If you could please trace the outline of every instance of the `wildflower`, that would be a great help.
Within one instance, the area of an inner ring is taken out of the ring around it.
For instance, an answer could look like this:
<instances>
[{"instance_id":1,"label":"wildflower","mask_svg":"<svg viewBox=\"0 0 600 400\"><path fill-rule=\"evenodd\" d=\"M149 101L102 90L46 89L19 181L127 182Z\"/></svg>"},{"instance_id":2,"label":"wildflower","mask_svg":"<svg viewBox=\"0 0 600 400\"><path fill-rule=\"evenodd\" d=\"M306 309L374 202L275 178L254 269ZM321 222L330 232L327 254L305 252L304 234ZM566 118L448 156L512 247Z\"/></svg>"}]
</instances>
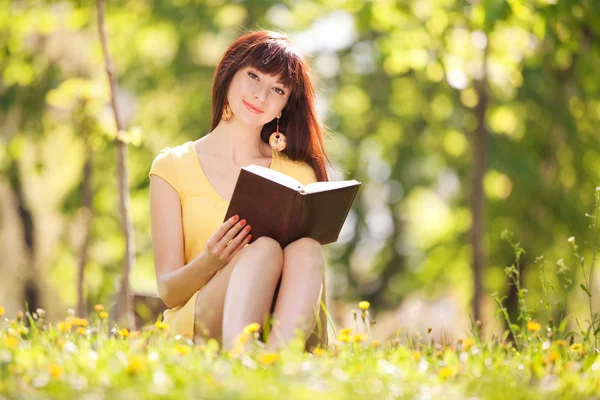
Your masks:
<instances>
[{"instance_id":1,"label":"wildflower","mask_svg":"<svg viewBox=\"0 0 600 400\"><path fill-rule=\"evenodd\" d=\"M375 340L371 342L370 345L371 348L378 348L379 346L379 341Z\"/></svg>"},{"instance_id":2,"label":"wildflower","mask_svg":"<svg viewBox=\"0 0 600 400\"><path fill-rule=\"evenodd\" d=\"M447 367L443 367L438 370L438 376L443 379L446 379L451 377L455 375L456 374L456 370L453 368Z\"/></svg>"},{"instance_id":3,"label":"wildflower","mask_svg":"<svg viewBox=\"0 0 600 400\"><path fill-rule=\"evenodd\" d=\"M0 306L0 317L3 317L5 313L5 311L4 307Z\"/></svg>"},{"instance_id":4,"label":"wildflower","mask_svg":"<svg viewBox=\"0 0 600 400\"><path fill-rule=\"evenodd\" d=\"M103 311L104 311L104 306L101 304L95 304L94 307L94 311L99 313Z\"/></svg>"},{"instance_id":5,"label":"wildflower","mask_svg":"<svg viewBox=\"0 0 600 400\"><path fill-rule=\"evenodd\" d=\"M20 322L23 318L24 315L22 311L18 311L16 317L18 322Z\"/></svg>"},{"instance_id":6,"label":"wildflower","mask_svg":"<svg viewBox=\"0 0 600 400\"><path fill-rule=\"evenodd\" d=\"M317 357L322 357L326 352L325 350L319 347L318 347L313 350L313 354Z\"/></svg>"},{"instance_id":7,"label":"wildflower","mask_svg":"<svg viewBox=\"0 0 600 400\"><path fill-rule=\"evenodd\" d=\"M437 350L436 352L435 350L434 357L438 358L442 358L443 353L441 351Z\"/></svg>"},{"instance_id":8,"label":"wildflower","mask_svg":"<svg viewBox=\"0 0 600 400\"><path fill-rule=\"evenodd\" d=\"M350 342L350 335L346 334L341 334L338 336L338 340L344 343L346 343Z\"/></svg>"},{"instance_id":9,"label":"wildflower","mask_svg":"<svg viewBox=\"0 0 600 400\"><path fill-rule=\"evenodd\" d=\"M556 345L560 347L565 347L567 344L568 343L564 340L560 339L555 342Z\"/></svg>"},{"instance_id":10,"label":"wildflower","mask_svg":"<svg viewBox=\"0 0 600 400\"><path fill-rule=\"evenodd\" d=\"M88 325L88 321L86 319L80 318L75 318L71 321L72 325L80 327L84 327Z\"/></svg>"},{"instance_id":11,"label":"wildflower","mask_svg":"<svg viewBox=\"0 0 600 400\"><path fill-rule=\"evenodd\" d=\"M370 303L367 301L363 301L359 302L359 308L364 312L368 310L370 306Z\"/></svg>"},{"instance_id":12,"label":"wildflower","mask_svg":"<svg viewBox=\"0 0 600 400\"><path fill-rule=\"evenodd\" d=\"M61 379L64 374L64 368L60 365L55 363L48 365L48 371L51 377L55 378L56 379Z\"/></svg>"},{"instance_id":13,"label":"wildflower","mask_svg":"<svg viewBox=\"0 0 600 400\"><path fill-rule=\"evenodd\" d=\"M37 315L41 318L44 318L46 314L46 311L45 310L41 308L37 308L36 311Z\"/></svg>"},{"instance_id":14,"label":"wildflower","mask_svg":"<svg viewBox=\"0 0 600 400\"><path fill-rule=\"evenodd\" d=\"M103 311L99 313L99 317L102 321L103 320L107 318L108 318L108 313L104 311Z\"/></svg>"},{"instance_id":15,"label":"wildflower","mask_svg":"<svg viewBox=\"0 0 600 400\"><path fill-rule=\"evenodd\" d=\"M578 351L582 350L582 344L580 343L573 343L570 347L571 350L574 351Z\"/></svg>"},{"instance_id":16,"label":"wildflower","mask_svg":"<svg viewBox=\"0 0 600 400\"><path fill-rule=\"evenodd\" d=\"M559 353L555 350L549 354L542 357L542 363L545 365L552 363L557 360L559 359Z\"/></svg>"},{"instance_id":17,"label":"wildflower","mask_svg":"<svg viewBox=\"0 0 600 400\"><path fill-rule=\"evenodd\" d=\"M574 236L572 236L568 238L568 242L571 243L573 243L575 240Z\"/></svg>"},{"instance_id":18,"label":"wildflower","mask_svg":"<svg viewBox=\"0 0 600 400\"><path fill-rule=\"evenodd\" d=\"M250 323L252 324L248 324L244 329L244 333L252 333L257 332L260 328L260 324L256 323Z\"/></svg>"},{"instance_id":19,"label":"wildflower","mask_svg":"<svg viewBox=\"0 0 600 400\"><path fill-rule=\"evenodd\" d=\"M77 330L77 333L80 335L84 335L86 331L85 328L81 327L80 326Z\"/></svg>"},{"instance_id":20,"label":"wildflower","mask_svg":"<svg viewBox=\"0 0 600 400\"><path fill-rule=\"evenodd\" d=\"M473 338L466 338L461 341L461 345L463 350L466 351L468 351L473 344L475 343Z\"/></svg>"},{"instance_id":21,"label":"wildflower","mask_svg":"<svg viewBox=\"0 0 600 400\"><path fill-rule=\"evenodd\" d=\"M155 327L160 331L166 331L168 329L169 325L166 323L159 321L158 320L155 324Z\"/></svg>"},{"instance_id":22,"label":"wildflower","mask_svg":"<svg viewBox=\"0 0 600 400\"><path fill-rule=\"evenodd\" d=\"M11 349L15 348L19 344L19 340L16 337L12 336L8 336L4 338L4 344L6 348Z\"/></svg>"},{"instance_id":23,"label":"wildflower","mask_svg":"<svg viewBox=\"0 0 600 400\"><path fill-rule=\"evenodd\" d=\"M144 360L141 356L133 355L135 356L130 356L128 360L127 372L134 374L142 372L145 368L145 364Z\"/></svg>"},{"instance_id":24,"label":"wildflower","mask_svg":"<svg viewBox=\"0 0 600 400\"><path fill-rule=\"evenodd\" d=\"M581 355L585 352L581 343L574 343L570 346L570 350L580 355Z\"/></svg>"},{"instance_id":25,"label":"wildflower","mask_svg":"<svg viewBox=\"0 0 600 400\"><path fill-rule=\"evenodd\" d=\"M130 334L129 330L126 328L122 328L119 333L120 333L120 336L124 338L128 338Z\"/></svg>"},{"instance_id":26,"label":"wildflower","mask_svg":"<svg viewBox=\"0 0 600 400\"><path fill-rule=\"evenodd\" d=\"M236 338L235 340L234 347L230 352L230 356L235 357L239 356L244 350L245 349L245 345L249 338L250 334L250 333L245 332L241 332Z\"/></svg>"},{"instance_id":27,"label":"wildflower","mask_svg":"<svg viewBox=\"0 0 600 400\"><path fill-rule=\"evenodd\" d=\"M65 339L59 338L56 343L59 350L62 350L64 346L66 343Z\"/></svg>"},{"instance_id":28,"label":"wildflower","mask_svg":"<svg viewBox=\"0 0 600 400\"><path fill-rule=\"evenodd\" d=\"M361 342L367 339L368 335L363 333L364 334L356 334L352 335L351 341L354 343Z\"/></svg>"},{"instance_id":29,"label":"wildflower","mask_svg":"<svg viewBox=\"0 0 600 400\"><path fill-rule=\"evenodd\" d=\"M339 331L340 336L341 335L347 335L351 334L352 330L349 328L344 328Z\"/></svg>"},{"instance_id":30,"label":"wildflower","mask_svg":"<svg viewBox=\"0 0 600 400\"><path fill-rule=\"evenodd\" d=\"M259 362L264 365L270 365L276 362L279 358L279 354L277 353L268 353L259 358Z\"/></svg>"},{"instance_id":31,"label":"wildflower","mask_svg":"<svg viewBox=\"0 0 600 400\"><path fill-rule=\"evenodd\" d=\"M421 357L422 353L419 351L415 351L413 354L413 358L415 361L419 361Z\"/></svg>"},{"instance_id":32,"label":"wildflower","mask_svg":"<svg viewBox=\"0 0 600 400\"><path fill-rule=\"evenodd\" d=\"M540 331L541 327L541 326L537 321L531 320L527 322L527 329L532 332L536 332Z\"/></svg>"},{"instance_id":33,"label":"wildflower","mask_svg":"<svg viewBox=\"0 0 600 400\"><path fill-rule=\"evenodd\" d=\"M70 331L72 327L72 325L70 321L62 321L58 323L58 330L62 333L66 333Z\"/></svg>"},{"instance_id":34,"label":"wildflower","mask_svg":"<svg viewBox=\"0 0 600 400\"><path fill-rule=\"evenodd\" d=\"M190 353L191 352L191 348L188 346L180 344L179 343L176 347L175 345L175 352L178 354L182 355L186 355Z\"/></svg>"}]
</instances>

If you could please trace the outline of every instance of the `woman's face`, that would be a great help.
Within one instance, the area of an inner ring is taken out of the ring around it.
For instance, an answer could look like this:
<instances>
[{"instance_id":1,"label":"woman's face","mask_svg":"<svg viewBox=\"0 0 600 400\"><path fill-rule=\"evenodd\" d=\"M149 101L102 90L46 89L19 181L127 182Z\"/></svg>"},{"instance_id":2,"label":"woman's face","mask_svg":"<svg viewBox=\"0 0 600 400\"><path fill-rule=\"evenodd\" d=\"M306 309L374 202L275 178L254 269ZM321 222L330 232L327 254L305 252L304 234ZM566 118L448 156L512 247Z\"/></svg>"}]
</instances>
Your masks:
<instances>
[{"instance_id":1,"label":"woman's face","mask_svg":"<svg viewBox=\"0 0 600 400\"><path fill-rule=\"evenodd\" d=\"M247 66L237 71L233 77L227 95L227 100L232 110L234 117L238 119L242 123L253 126L261 126L271 121L275 118L281 116L281 111L285 106L290 95L290 90L279 82L279 77L265 74L250 66Z\"/></svg>"}]
</instances>

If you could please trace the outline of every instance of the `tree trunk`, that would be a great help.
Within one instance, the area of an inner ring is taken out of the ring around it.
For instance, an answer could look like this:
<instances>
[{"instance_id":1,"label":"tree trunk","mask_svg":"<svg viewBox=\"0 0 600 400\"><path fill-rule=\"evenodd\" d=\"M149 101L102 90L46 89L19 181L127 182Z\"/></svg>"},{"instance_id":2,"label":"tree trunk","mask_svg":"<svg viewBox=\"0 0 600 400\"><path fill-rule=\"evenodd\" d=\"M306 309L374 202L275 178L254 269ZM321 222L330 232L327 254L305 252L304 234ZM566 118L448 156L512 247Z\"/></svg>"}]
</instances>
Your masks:
<instances>
[{"instance_id":1,"label":"tree trunk","mask_svg":"<svg viewBox=\"0 0 600 400\"><path fill-rule=\"evenodd\" d=\"M78 267L77 292L78 294L78 315L84 319L87 314L87 310L84 292L84 277L85 267L87 263L89 246L91 233L91 224L93 216L93 212L92 173L92 153L89 141L89 134L86 134L85 146L86 148L86 159L83 170L82 191L82 201L83 223L85 228L83 241L80 252Z\"/></svg>"},{"instance_id":2,"label":"tree trunk","mask_svg":"<svg viewBox=\"0 0 600 400\"><path fill-rule=\"evenodd\" d=\"M474 139L473 155L474 159L470 200L470 206L472 217L472 225L470 231L470 239L473 257L472 262L474 294L472 300L472 309L474 321L481 320L482 286L482 278L485 260L483 244L485 231L484 228L484 203L483 180L486 168L487 137L487 133L485 125L485 116L488 104L488 99L486 90L487 80L486 76L487 62L487 45L483 53L482 68L482 75L481 79L475 81L475 89L479 98L479 102L476 107L475 111L477 122L477 128L475 132Z\"/></svg>"},{"instance_id":3,"label":"tree trunk","mask_svg":"<svg viewBox=\"0 0 600 400\"><path fill-rule=\"evenodd\" d=\"M108 48L106 30L104 20L104 0L97 0L98 28L104 56L106 69L109 81L111 96L111 101L116 123L117 133L115 141L117 153L117 174L122 231L125 238L125 253L123 271L118 301L116 321L120 324L124 324L135 330L135 323L133 303L133 294L130 288L129 281L130 273L133 268L135 260L133 226L129 211L129 187L128 172L126 163L127 157L127 145L121 138L120 133L124 130L117 97L118 92L113 63Z\"/></svg>"}]
</instances>

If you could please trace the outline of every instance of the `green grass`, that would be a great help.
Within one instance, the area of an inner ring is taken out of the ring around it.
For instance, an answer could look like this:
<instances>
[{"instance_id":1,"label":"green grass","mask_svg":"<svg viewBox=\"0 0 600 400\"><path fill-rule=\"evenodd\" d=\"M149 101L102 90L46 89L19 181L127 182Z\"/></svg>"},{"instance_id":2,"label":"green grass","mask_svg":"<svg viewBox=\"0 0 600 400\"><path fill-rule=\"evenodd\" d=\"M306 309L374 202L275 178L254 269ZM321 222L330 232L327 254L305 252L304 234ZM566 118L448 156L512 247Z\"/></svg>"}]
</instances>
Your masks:
<instances>
[{"instance_id":1,"label":"green grass","mask_svg":"<svg viewBox=\"0 0 600 400\"><path fill-rule=\"evenodd\" d=\"M515 254L515 262L504 270L509 283L517 289L518 301L516 317L513 321L505 305L506 297L491 294L507 327L502 337L482 338L479 321L473 323L470 336L451 343L418 342L415 335L398 332L382 344L372 341L368 302L360 302L354 316L363 322L353 333L349 328L339 330L327 349L318 348L312 353L304 352L304 339L299 336L278 353L268 353L260 340L258 324L250 324L238 338L232 352L222 350L214 338L197 343L168 334L168 326L161 322L146 327L140 332L130 332L109 322L102 306L98 305L89 320L77 318L72 313L55 325L45 320L45 311L18 313L14 319L5 318L4 309L0 306L0 399L49 398L94 400L99 399L279 399L432 399L519 399L600 398L600 353L598 346L600 315L593 310L592 301L600 206L600 186L595 193L596 202L593 215L588 215L594 235L591 261L588 267L573 237L569 238L577 265L576 271L561 259L557 263L557 282L553 285L546 279L547 263L541 256L536 259L544 297L542 301L549 316L547 324L536 321L527 305L527 288L521 287L519 260L524 251L509 231L501 236L509 243ZM569 294L575 289L581 289L588 298L589 320L574 319L579 332L567 331L569 317L565 312ZM584 282L577 286L576 272L580 271ZM555 323L550 316L557 314L561 316Z\"/></svg>"},{"instance_id":2,"label":"green grass","mask_svg":"<svg viewBox=\"0 0 600 400\"><path fill-rule=\"evenodd\" d=\"M165 325L160 323L145 327L140 333L120 330L97 312L88 321L70 316L55 326L45 321L41 311L10 320L3 317L0 326L0 398L56 398L109 399L183 398L306 399L325 398L330 399L453 398L518 399L589 398L600 393L600 357L586 344L551 339L553 329L531 321L521 337L520 352L511 342L495 340L483 342L472 336L447 345L418 343L398 335L381 344L370 341L368 333L356 333L346 329L340 331L328 350L317 349L314 354L303 352L303 338L299 337L278 353L267 353L252 326L237 339L243 347L229 352L220 350L214 339L197 343L167 334ZM366 327L368 323L368 311L362 313Z\"/></svg>"}]
</instances>

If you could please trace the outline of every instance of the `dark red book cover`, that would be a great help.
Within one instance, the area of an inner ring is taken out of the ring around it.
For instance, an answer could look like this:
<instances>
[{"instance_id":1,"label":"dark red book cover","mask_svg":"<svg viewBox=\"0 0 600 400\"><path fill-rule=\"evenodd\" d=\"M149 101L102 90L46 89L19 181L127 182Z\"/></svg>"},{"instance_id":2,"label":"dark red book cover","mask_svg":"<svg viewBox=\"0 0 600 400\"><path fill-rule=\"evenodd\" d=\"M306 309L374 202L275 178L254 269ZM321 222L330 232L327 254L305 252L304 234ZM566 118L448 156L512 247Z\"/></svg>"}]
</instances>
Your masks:
<instances>
[{"instance_id":1,"label":"dark red book cover","mask_svg":"<svg viewBox=\"0 0 600 400\"><path fill-rule=\"evenodd\" d=\"M251 232L252 236L251 243L263 235L277 240L283 249L290 243L302 237L310 237L322 244L332 243L336 241L356 195L361 183L356 181L348 182L348 186L328 189L312 193L304 191L302 186L298 186L294 189L265 177L242 168L235 187L224 221L236 214L245 219L252 228Z\"/></svg>"}]
</instances>

